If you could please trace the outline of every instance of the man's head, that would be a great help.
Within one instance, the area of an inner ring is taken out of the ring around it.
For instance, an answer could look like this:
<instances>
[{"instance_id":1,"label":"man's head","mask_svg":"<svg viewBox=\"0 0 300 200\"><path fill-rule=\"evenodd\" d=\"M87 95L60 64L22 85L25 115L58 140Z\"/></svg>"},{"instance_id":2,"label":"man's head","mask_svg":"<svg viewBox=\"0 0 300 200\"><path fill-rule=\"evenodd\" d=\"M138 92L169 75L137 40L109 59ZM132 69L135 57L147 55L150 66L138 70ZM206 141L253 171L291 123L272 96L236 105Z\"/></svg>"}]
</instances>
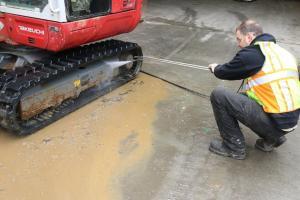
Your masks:
<instances>
[{"instance_id":1,"label":"man's head","mask_svg":"<svg viewBox=\"0 0 300 200\"><path fill-rule=\"evenodd\" d=\"M262 28L258 23L253 20L248 19L240 24L236 29L236 37L238 44L239 48L243 48L250 45L251 43L256 37L257 36L263 33L263 29Z\"/></svg>"}]
</instances>

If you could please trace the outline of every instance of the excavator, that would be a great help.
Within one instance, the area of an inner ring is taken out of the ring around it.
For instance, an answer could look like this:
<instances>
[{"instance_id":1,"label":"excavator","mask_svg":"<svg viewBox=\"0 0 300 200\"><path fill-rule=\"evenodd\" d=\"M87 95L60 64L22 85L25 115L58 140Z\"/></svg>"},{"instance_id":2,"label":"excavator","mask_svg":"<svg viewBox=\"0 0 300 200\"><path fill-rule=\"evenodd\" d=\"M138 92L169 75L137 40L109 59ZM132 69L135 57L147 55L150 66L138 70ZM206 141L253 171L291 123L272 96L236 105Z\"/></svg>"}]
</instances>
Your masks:
<instances>
[{"instance_id":1,"label":"excavator","mask_svg":"<svg viewBox=\"0 0 300 200\"><path fill-rule=\"evenodd\" d=\"M110 37L130 32L136 28L141 18L142 0L0 0L0 126L5 129L17 135L27 135L35 132L118 87L135 78L138 74L142 65L142 50L139 44L112 39Z\"/></svg>"}]
</instances>

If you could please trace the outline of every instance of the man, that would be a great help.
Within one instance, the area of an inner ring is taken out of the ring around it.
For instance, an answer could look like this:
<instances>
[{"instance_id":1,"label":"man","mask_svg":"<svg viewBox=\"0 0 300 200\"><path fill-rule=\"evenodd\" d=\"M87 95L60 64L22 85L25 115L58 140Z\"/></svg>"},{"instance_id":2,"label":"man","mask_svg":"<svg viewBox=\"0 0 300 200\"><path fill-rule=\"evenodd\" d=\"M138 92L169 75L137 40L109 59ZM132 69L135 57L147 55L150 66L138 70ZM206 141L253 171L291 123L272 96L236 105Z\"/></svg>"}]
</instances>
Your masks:
<instances>
[{"instance_id":1,"label":"man","mask_svg":"<svg viewBox=\"0 0 300 200\"><path fill-rule=\"evenodd\" d=\"M260 25L252 20L246 20L237 27L236 32L236 37L238 45L241 49L231 61L222 65L214 64L209 65L210 70L217 78L225 80L239 80L244 79L243 84L243 91L238 94L224 88L219 87L214 90L211 95L211 101L215 117L220 133L222 140L216 139L211 142L209 150L217 154L238 159L245 159L246 155L245 146L245 140L239 126L238 121L242 123L248 127L260 137L256 142L255 147L262 151L269 152L283 144L286 140L284 135L294 130L297 126L300 110L300 86L296 59L288 52L276 44L276 40L272 35L264 33Z\"/></svg>"}]
</instances>

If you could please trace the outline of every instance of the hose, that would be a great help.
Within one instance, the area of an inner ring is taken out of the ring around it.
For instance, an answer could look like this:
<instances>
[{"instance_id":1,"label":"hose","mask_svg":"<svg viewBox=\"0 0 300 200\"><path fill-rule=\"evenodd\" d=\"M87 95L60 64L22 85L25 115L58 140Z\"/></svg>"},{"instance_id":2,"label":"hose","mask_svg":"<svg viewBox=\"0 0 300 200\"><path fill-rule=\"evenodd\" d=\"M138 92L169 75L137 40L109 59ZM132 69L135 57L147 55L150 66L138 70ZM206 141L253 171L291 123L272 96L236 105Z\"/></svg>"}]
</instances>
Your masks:
<instances>
[{"instance_id":1,"label":"hose","mask_svg":"<svg viewBox=\"0 0 300 200\"><path fill-rule=\"evenodd\" d=\"M191 68L193 69L209 71L209 68L205 66L203 66L192 64L185 63L181 62L173 61L165 59L156 58L151 56L145 56L141 57L135 57L135 59L149 59L157 61L163 63L171 64L176 65L187 68ZM148 72L141 70L141 72L155 78L163 81L174 86L184 90L195 95L205 99L209 99L210 97L210 96L199 92L183 86L158 76Z\"/></svg>"}]
</instances>

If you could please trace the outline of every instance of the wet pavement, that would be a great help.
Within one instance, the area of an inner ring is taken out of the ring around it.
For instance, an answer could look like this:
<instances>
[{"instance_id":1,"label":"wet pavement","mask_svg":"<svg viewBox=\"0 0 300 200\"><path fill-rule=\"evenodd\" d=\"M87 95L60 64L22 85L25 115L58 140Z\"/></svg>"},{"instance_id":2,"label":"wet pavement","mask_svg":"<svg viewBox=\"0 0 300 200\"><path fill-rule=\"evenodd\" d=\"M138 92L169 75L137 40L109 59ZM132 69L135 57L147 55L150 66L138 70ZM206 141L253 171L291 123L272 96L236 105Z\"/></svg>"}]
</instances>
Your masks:
<instances>
[{"instance_id":1,"label":"wet pavement","mask_svg":"<svg viewBox=\"0 0 300 200\"><path fill-rule=\"evenodd\" d=\"M298 163L300 152L297 147L300 140L299 129L288 135L288 142L271 153L264 153L254 149L254 143L257 138L253 132L245 127L241 127L246 137L247 149L247 159L243 161L238 161L211 154L207 149L211 140L219 135L213 116L208 97L215 86L222 85L237 91L241 81L224 81L216 79L207 71L191 69L183 67L159 62L145 58L144 71L200 93L201 97L180 89L172 87L168 99L158 103L158 118L154 124L154 154L148 162L135 167L123 180L123 199L138 200L160 200L237 199L299 199L298 194L300 190L299 168ZM224 1L200 1L150 0L147 5L144 21L133 34L133 38L142 45L146 56L205 66L210 63L222 63L228 61L237 51L236 43L234 34L235 28L242 20L249 18L255 19L264 27L264 31L273 34L277 39L279 44L288 49L300 60L300 46L299 42L300 30L300 1L256 1L252 3L246 3L228 0Z\"/></svg>"},{"instance_id":2,"label":"wet pavement","mask_svg":"<svg viewBox=\"0 0 300 200\"><path fill-rule=\"evenodd\" d=\"M241 127L246 136L247 150L247 159L243 161L234 160L218 156L209 152L208 147L211 140L219 135L214 119L209 100L209 94L216 86L221 85L237 91L240 81L233 82L218 80L209 71L186 68L180 66L158 62L152 59L146 58L142 69L146 72L197 92L200 96L156 78L143 73L135 80L34 134L24 138L18 138L0 130L0 199L14 200L19 199L47 199L136 200L158 200L241 199L245 200L250 199L266 200L299 199L300 185L300 152L298 148L300 140L299 129L288 135L288 142L271 153L263 153L254 148L256 137L249 129ZM244 3L231 0L189 0L185 1L165 0L147 0L145 4L144 20L134 32L118 37L125 40L134 41L142 45L145 56L204 66L213 62L221 63L229 60L237 51L234 33L235 27L245 18L254 18L262 24L266 32L272 33L278 39L278 43L292 52L300 60L300 2L292 0L259 0L252 3Z\"/></svg>"},{"instance_id":3,"label":"wet pavement","mask_svg":"<svg viewBox=\"0 0 300 200\"><path fill-rule=\"evenodd\" d=\"M17 137L0 130L0 199L14 200L21 199L31 200L36 199L50 200L57 199L79 199L122 199L119 180L130 168L143 161L149 159L153 151L152 146L152 124L156 117L156 102L166 98L168 94L167 85L163 82L141 74L139 78L108 94L32 135L25 137ZM152 91L150 96L147 91Z\"/></svg>"}]
</instances>

